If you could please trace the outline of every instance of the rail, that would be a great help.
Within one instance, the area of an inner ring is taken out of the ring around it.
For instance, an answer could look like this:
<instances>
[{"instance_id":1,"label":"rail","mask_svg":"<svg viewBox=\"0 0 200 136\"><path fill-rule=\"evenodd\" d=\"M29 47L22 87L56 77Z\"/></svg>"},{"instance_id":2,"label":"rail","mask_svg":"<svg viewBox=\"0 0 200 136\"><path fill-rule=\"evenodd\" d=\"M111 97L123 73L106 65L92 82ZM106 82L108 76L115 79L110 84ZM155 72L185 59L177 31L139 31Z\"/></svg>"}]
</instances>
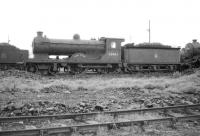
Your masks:
<instances>
[{"instance_id":1,"label":"rail","mask_svg":"<svg viewBox=\"0 0 200 136\"><path fill-rule=\"evenodd\" d=\"M128 114L138 112L147 112L160 110L159 111L165 110L180 109L191 108L200 107L200 104L195 104L193 105L187 105L169 106L165 107L149 108L140 109L124 110L113 111L97 112L86 113L70 114L51 115L33 116L25 116L7 117L0 117L0 123L6 122L23 121L31 120L42 119L75 119L79 117L85 118L86 117L90 117L101 114L106 115L113 115Z\"/></svg>"},{"instance_id":2,"label":"rail","mask_svg":"<svg viewBox=\"0 0 200 136\"><path fill-rule=\"evenodd\" d=\"M98 128L101 127L107 127L111 129L114 128L128 126L139 125L143 131L143 127L146 123L157 122L170 121L174 123L177 121L184 120L190 120L200 118L200 115L189 115L191 116L187 116L183 117L184 116L173 118L175 117L170 117L155 119L138 120L130 121L111 122L107 123L90 124L82 125L76 125L64 127L60 127L44 128L35 129L17 130L13 131L13 130L4 131L0 131L0 135L5 136L34 136L32 135L41 136L51 135L54 134L63 133L67 136L71 136L71 134L77 131L80 132L85 132L85 131L89 132L93 131L94 134Z\"/></svg>"},{"instance_id":3,"label":"rail","mask_svg":"<svg viewBox=\"0 0 200 136\"><path fill-rule=\"evenodd\" d=\"M185 105L173 106L154 108L137 109L129 110L110 111L104 112L96 112L88 113L72 114L54 115L34 116L30 116L8 117L1 117L0 119L0 123L2 124L10 122L21 121L47 119L76 119L77 117L81 120L88 117L95 116L100 114L107 115L107 114L112 115L115 117L118 117L118 115L130 114L140 112L138 113L157 111L162 111L162 110L167 113L168 110L178 109L182 109L188 111L187 109L190 108L195 108L195 112L189 112L187 113L191 115L181 116L173 116L154 119L134 120L123 121L113 120L113 122L100 123L98 122L91 124L77 125L73 125L61 127L38 128L31 129L15 130L4 130L0 131L0 136L50 136L55 134L59 134L61 133L67 136L71 136L75 131L79 132L86 133L90 132L95 134L100 127L105 127L109 129L116 129L114 128L129 126L136 125L140 127L143 132L144 130L144 125L145 125L152 122L158 122L158 123L166 121L170 121L173 127L174 125L177 121L184 120L193 120L200 119L200 115L198 111L199 111L200 107L200 104L196 104L194 105Z\"/></svg>"}]
</instances>

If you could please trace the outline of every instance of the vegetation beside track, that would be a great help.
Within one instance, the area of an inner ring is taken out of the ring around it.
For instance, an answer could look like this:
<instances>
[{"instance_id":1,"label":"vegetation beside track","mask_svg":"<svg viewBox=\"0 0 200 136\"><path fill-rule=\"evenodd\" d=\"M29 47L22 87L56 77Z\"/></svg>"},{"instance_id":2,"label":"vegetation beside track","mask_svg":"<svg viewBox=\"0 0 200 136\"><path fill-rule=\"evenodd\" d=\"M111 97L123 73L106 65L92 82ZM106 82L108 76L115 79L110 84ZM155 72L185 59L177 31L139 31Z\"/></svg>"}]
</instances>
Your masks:
<instances>
[{"instance_id":1,"label":"vegetation beside track","mask_svg":"<svg viewBox=\"0 0 200 136\"><path fill-rule=\"evenodd\" d=\"M178 105L183 104L193 104L200 103L200 71L198 70L181 73L161 73L163 74L156 73L152 74L152 73L146 74L140 73L129 75L78 75L74 76L68 75L46 76L46 77L26 72L14 71L0 72L1 77L0 80L0 98L1 116L17 116L16 113L20 114L24 114L23 107L27 108L28 113L37 109L40 109L40 114L54 114L58 113L60 106L57 105L65 105L66 110L65 110L60 113L67 113L71 112L73 113L90 112L94 111L96 105L102 106L106 110L110 111L111 110L130 109L143 108ZM2 114L6 109L9 109L6 114ZM72 109L74 110L67 110Z\"/></svg>"}]
</instances>

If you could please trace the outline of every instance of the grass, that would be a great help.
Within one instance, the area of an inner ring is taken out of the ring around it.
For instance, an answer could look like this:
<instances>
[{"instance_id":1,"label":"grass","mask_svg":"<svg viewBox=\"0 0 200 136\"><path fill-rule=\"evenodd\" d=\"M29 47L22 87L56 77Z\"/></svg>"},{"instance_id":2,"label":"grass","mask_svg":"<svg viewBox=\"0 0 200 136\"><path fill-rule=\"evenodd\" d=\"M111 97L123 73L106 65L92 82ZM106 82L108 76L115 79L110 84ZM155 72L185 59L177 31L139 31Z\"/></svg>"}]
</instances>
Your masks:
<instances>
[{"instance_id":1,"label":"grass","mask_svg":"<svg viewBox=\"0 0 200 136\"><path fill-rule=\"evenodd\" d=\"M64 86L69 88L69 90L103 90L108 89L125 88L138 87L145 90L155 90L165 92L169 91L180 92L185 90L186 88L191 89L198 90L199 88L200 77L199 76L199 72L194 73L196 74L180 76L175 78L167 76L163 77L136 77L129 75L131 76L125 77L93 77L85 79L63 79L65 78L59 79L53 79L35 80L25 79L21 78L9 77L2 79L1 78L1 82L0 86L1 90L6 88L13 88L13 87L22 89L29 88L36 90L34 91L38 91L41 89L46 87L57 86Z\"/></svg>"},{"instance_id":2,"label":"grass","mask_svg":"<svg viewBox=\"0 0 200 136\"><path fill-rule=\"evenodd\" d=\"M43 78L36 80L27 79L22 77L6 77L0 80L0 92L7 91L21 91L25 93L31 92L35 92L32 97L37 97L43 99L51 100L49 96L54 95L58 101L60 96L63 99L69 99L67 93L76 93L76 95L82 95L80 100L84 100L86 95L85 93L94 94L90 97L99 97L101 93L105 96L115 99L113 93L109 94L108 92L113 90L114 92L116 89L116 93L122 93L127 90L135 95L135 91L140 90L144 94L150 94L160 96L164 96L177 95L182 93L186 93L187 91L195 93L200 93L200 73L198 70L195 74L187 75L180 76L180 73L176 73L172 76L161 76L157 77L151 76L152 77L130 75L120 76L95 76L84 78L57 78L53 79L49 78ZM54 89L56 94L40 94L41 90L47 88ZM59 91L66 94L59 96ZM71 99L76 99L76 96L72 96ZM0 98L0 101L2 101L1 99L5 100L4 98ZM26 99L25 95L22 99ZM31 99L27 95L27 99ZM99 96L96 94L98 92Z\"/></svg>"}]
</instances>

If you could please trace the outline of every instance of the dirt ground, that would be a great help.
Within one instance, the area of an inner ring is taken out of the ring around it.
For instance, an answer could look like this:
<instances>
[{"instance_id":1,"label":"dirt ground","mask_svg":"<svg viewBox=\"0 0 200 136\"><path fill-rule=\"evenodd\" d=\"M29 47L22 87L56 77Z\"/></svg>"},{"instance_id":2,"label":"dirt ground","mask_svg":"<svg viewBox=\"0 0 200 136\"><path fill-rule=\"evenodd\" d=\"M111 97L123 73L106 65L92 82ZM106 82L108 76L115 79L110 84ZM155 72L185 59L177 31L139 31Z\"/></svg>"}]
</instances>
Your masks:
<instances>
[{"instance_id":1,"label":"dirt ground","mask_svg":"<svg viewBox=\"0 0 200 136\"><path fill-rule=\"evenodd\" d=\"M200 70L195 70L197 71L187 74L178 73L162 74L157 73L151 74L145 74L119 75L83 75L73 76L69 75L43 76L21 71L0 71L0 116L12 116L37 115L50 114L73 113L90 112L95 111L97 106L101 107L105 110L109 110L132 109L153 107L170 106L184 104L195 104L200 103ZM152 129L144 133L144 135L190 135L188 134L200 135L198 127L193 125L185 127L180 125L180 127L175 130L166 130L167 127L153 130ZM130 135L131 132L124 129L114 131L111 133L116 133L120 131L122 135ZM189 131L184 131L188 129Z\"/></svg>"}]
</instances>

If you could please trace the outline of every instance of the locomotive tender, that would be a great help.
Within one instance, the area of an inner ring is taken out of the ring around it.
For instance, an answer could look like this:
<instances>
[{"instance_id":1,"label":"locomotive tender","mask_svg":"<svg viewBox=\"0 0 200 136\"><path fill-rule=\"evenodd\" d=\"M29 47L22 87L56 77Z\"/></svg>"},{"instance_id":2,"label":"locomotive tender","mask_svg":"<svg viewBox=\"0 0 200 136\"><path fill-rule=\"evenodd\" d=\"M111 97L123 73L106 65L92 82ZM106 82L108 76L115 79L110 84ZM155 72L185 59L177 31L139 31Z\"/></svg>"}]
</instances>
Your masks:
<instances>
[{"instance_id":1,"label":"locomotive tender","mask_svg":"<svg viewBox=\"0 0 200 136\"><path fill-rule=\"evenodd\" d=\"M124 39L118 38L107 38L103 37L98 40L84 40L80 39L79 35L75 35L73 39L68 40L56 39L50 39L45 37L42 32L38 32L36 37L34 38L32 46L33 46L33 50L34 58L26 61L25 65L28 71L33 72L39 71L46 73L54 73L58 72L60 68L64 68L66 72L67 71L73 73L80 73L88 71L92 71L100 73L119 72L124 71L124 72L147 71L166 71L174 71L178 69L180 64L180 48L165 47L159 46L161 47L145 46L147 47L133 46L121 46L121 43L124 42ZM50 59L49 56L54 55L59 56L64 55L68 57L64 59Z\"/></svg>"},{"instance_id":2,"label":"locomotive tender","mask_svg":"<svg viewBox=\"0 0 200 136\"><path fill-rule=\"evenodd\" d=\"M125 68L130 72L143 71L174 71L179 69L180 61L180 48L174 48L162 46L158 47L154 47L150 44L145 45L147 46L129 46L124 48L124 57L123 61L124 67Z\"/></svg>"},{"instance_id":3,"label":"locomotive tender","mask_svg":"<svg viewBox=\"0 0 200 136\"><path fill-rule=\"evenodd\" d=\"M22 50L18 48L17 48L14 46L7 43L0 43L0 69L2 70L6 70L12 68L18 68L22 69L23 67L23 65L24 61L28 60L28 50Z\"/></svg>"}]
</instances>

